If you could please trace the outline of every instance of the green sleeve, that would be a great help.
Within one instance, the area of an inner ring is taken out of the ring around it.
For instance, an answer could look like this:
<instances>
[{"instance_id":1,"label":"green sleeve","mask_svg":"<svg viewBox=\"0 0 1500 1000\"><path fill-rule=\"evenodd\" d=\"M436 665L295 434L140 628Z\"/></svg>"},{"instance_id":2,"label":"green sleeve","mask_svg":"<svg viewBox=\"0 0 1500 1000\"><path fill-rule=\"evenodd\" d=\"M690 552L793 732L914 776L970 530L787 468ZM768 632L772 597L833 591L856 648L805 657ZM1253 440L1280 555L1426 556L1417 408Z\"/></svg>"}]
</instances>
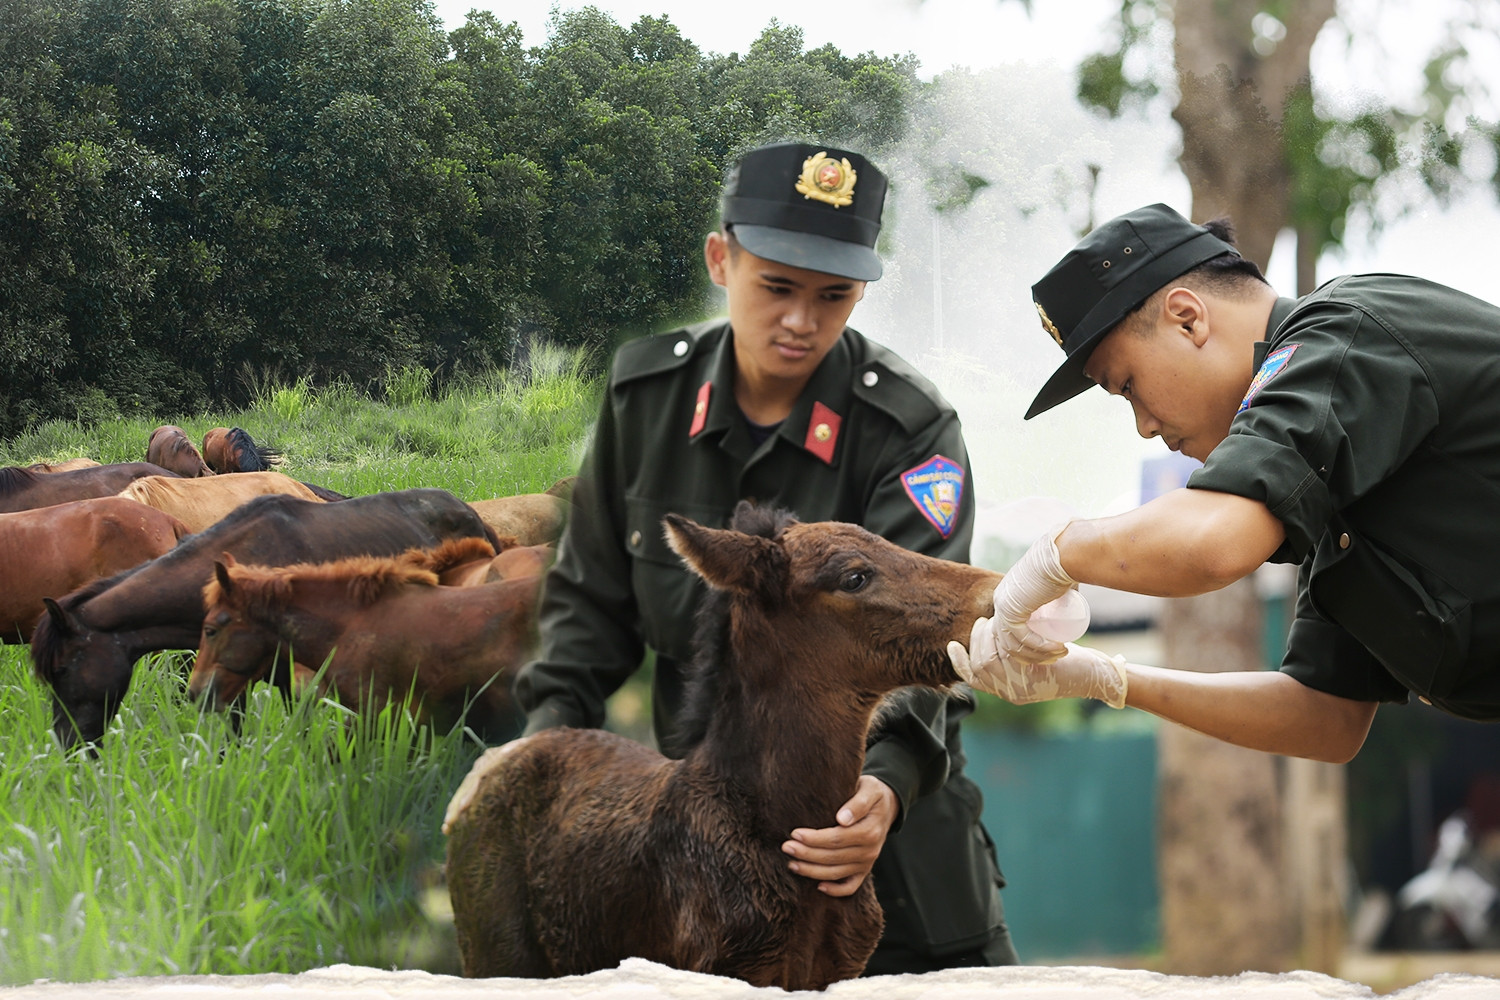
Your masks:
<instances>
[{"instance_id":1,"label":"green sleeve","mask_svg":"<svg viewBox=\"0 0 1500 1000\"><path fill-rule=\"evenodd\" d=\"M968 457L958 417L946 410L936 421L916 434L903 439L894 436L880 465L884 470L869 503L863 523L866 528L906 548L939 558L968 563L974 518L974 502ZM947 732L974 709L970 694L947 694L925 688L906 688L894 693L879 717L867 747L864 771L892 788L901 804L901 814L892 830L899 829L910 802L945 785L951 765ZM946 537L919 509L902 484L901 474L924 463L939 454L958 464L966 471L957 519Z\"/></svg>"},{"instance_id":2,"label":"green sleeve","mask_svg":"<svg viewBox=\"0 0 1500 1000\"><path fill-rule=\"evenodd\" d=\"M545 577L539 615L541 638L539 658L520 669L515 682L515 695L527 718L526 734L555 726L598 727L604 723L606 701L640 665L645 647L637 629L638 612L632 587L628 555L623 544L624 515L612 391L606 389L600 416L572 494L572 509L559 544L556 562Z\"/></svg>"}]
</instances>

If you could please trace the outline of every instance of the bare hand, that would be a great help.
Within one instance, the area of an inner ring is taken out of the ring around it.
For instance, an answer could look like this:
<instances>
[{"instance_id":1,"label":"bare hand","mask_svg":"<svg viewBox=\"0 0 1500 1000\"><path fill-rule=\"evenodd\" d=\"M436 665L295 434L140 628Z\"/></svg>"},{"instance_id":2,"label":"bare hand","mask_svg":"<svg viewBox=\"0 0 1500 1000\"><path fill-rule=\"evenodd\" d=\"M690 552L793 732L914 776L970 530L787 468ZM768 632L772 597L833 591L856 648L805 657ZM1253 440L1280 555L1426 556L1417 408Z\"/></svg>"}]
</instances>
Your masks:
<instances>
[{"instance_id":1,"label":"bare hand","mask_svg":"<svg viewBox=\"0 0 1500 1000\"><path fill-rule=\"evenodd\" d=\"M837 826L820 829L797 828L782 846L783 851L794 859L789 865L790 870L805 877L819 880L818 890L830 895L841 897L853 894L867 877L881 850L899 811L899 799L887 785L870 775L861 775L852 798L841 807L836 816Z\"/></svg>"}]
</instances>

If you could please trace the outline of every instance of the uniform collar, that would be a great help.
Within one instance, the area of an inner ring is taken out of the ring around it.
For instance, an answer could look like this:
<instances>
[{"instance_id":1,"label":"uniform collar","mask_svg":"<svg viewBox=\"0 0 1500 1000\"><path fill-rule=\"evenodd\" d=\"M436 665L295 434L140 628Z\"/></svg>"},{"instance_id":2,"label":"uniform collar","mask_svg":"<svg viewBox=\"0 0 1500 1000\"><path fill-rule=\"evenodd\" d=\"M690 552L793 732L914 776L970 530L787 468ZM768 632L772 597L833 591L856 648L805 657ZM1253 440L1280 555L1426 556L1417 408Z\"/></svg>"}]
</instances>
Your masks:
<instances>
[{"instance_id":1,"label":"uniform collar","mask_svg":"<svg viewBox=\"0 0 1500 1000\"><path fill-rule=\"evenodd\" d=\"M1253 364L1255 369L1259 370L1272 345L1276 333L1285 322L1297 305L1299 300L1283 297L1278 297L1271 310L1268 320L1264 339L1255 343Z\"/></svg>"},{"instance_id":2,"label":"uniform collar","mask_svg":"<svg viewBox=\"0 0 1500 1000\"><path fill-rule=\"evenodd\" d=\"M827 464L834 465L840 452L837 447L842 421L849 413L852 396L853 361L846 331L835 343L813 374L789 414L771 440L782 438L795 447L811 451ZM726 326L713 355L707 381L710 385L703 427L693 438L694 443L712 438L721 438L721 447L747 460L752 452L744 417L734 398L734 378L736 371L732 331ZM827 434L818 432L820 424L830 424ZM830 413L837 419L829 420Z\"/></svg>"}]
</instances>

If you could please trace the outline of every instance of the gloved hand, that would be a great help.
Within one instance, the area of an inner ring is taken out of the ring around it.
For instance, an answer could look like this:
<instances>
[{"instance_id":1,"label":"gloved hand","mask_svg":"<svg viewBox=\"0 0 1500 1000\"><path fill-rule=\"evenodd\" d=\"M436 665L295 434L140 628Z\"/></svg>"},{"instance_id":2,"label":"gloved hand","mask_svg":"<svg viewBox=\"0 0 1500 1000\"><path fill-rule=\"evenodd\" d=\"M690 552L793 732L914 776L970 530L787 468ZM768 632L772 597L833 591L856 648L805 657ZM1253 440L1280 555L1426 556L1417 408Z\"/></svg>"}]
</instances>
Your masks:
<instances>
[{"instance_id":1,"label":"gloved hand","mask_svg":"<svg viewBox=\"0 0 1500 1000\"><path fill-rule=\"evenodd\" d=\"M1062 568L1054 539L1067 525L1041 537L1008 571L995 590L993 627L996 646L1002 655L1031 663L1048 662L1065 654L1064 645L1033 631L1029 624L1030 615L1077 584Z\"/></svg>"},{"instance_id":2,"label":"gloved hand","mask_svg":"<svg viewBox=\"0 0 1500 1000\"><path fill-rule=\"evenodd\" d=\"M1064 656L1048 663L1029 663L999 651L990 619L978 618L973 625L969 649L956 641L948 642L947 653L955 670L972 688L996 695L1015 704L1026 704L1063 698L1095 698L1115 708L1124 708L1128 683L1124 656L1111 657L1091 648L1066 643Z\"/></svg>"}]
</instances>

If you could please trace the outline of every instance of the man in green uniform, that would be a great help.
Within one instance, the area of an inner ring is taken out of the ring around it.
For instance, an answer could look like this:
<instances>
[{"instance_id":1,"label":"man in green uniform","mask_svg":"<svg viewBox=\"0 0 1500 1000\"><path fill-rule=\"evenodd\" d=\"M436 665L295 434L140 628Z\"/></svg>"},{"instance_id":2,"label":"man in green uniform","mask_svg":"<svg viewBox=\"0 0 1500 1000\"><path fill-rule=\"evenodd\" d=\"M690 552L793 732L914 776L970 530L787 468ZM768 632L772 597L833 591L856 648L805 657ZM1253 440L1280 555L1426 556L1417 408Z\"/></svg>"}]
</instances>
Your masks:
<instances>
[{"instance_id":1,"label":"man in green uniform","mask_svg":"<svg viewBox=\"0 0 1500 1000\"><path fill-rule=\"evenodd\" d=\"M803 520L856 522L904 547L936 557L967 561L975 507L958 416L935 388L899 358L845 325L867 282L881 276L881 262L874 252L887 180L859 154L803 144L778 144L748 151L725 177L721 230L706 237L705 258L711 279L727 291L728 318L626 343L615 355L597 428L574 489L572 512L543 592L541 657L521 670L515 688L532 733L551 726L595 727L604 723L606 699L640 666L646 646L654 651L653 724L658 741L669 754L686 750L674 743L696 609L706 592L663 539L662 518L669 511L721 528L743 497L787 508ZM921 972L950 966L1013 963L1016 958L1003 917L993 847L980 822L981 792L964 774L959 722L974 709L970 695L905 688L870 737L863 775L848 801L823 829L787 830L788 865L832 895L851 894L872 870L887 929L866 974Z\"/></svg>"},{"instance_id":2,"label":"man in green uniform","mask_svg":"<svg viewBox=\"0 0 1500 1000\"><path fill-rule=\"evenodd\" d=\"M1195 226L1164 205L1152 205L1100 225L1032 288L1043 326L1068 355L1026 414L1033 416L1097 384L1131 402L1139 432L1205 463L1181 488L1118 517L1075 521L1031 547L996 590L995 618L977 621L968 651L953 643L955 665L978 686L1018 702L1081 695L1134 706L1236 744L1284 754L1347 762L1361 747L1379 701L1406 702L1409 693L1452 714L1485 721L1500 718L1500 515L1500 308L1430 281L1390 273L1340 277L1299 300L1281 298L1233 247L1226 222ZM1214 590L1246 575L1266 560L1301 564L1296 610L1281 671L1205 674L1136 666L1085 648L1054 644L1026 627L1032 611L1080 581L1147 594L1182 596Z\"/></svg>"}]
</instances>

